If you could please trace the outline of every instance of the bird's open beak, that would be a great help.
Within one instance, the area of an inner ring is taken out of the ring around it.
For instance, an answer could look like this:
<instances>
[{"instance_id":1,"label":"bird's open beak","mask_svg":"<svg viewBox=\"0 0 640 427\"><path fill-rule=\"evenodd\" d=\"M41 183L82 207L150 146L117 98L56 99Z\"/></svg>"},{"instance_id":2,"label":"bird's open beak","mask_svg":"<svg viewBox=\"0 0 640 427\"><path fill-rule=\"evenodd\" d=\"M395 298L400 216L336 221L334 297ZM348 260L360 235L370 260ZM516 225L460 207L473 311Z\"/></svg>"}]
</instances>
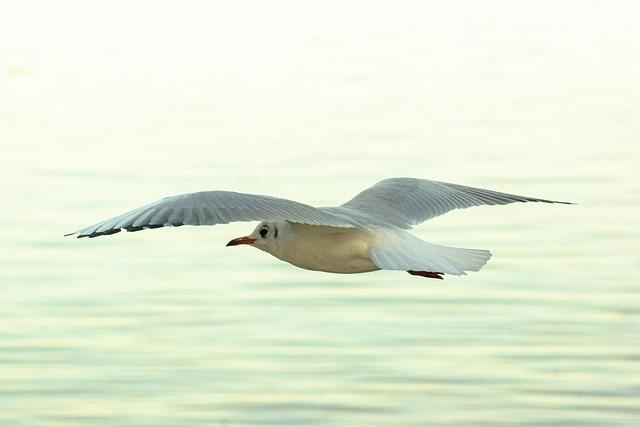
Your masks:
<instances>
[{"instance_id":1,"label":"bird's open beak","mask_svg":"<svg viewBox=\"0 0 640 427\"><path fill-rule=\"evenodd\" d=\"M245 244L252 244L257 240L247 236L243 236L232 240L227 243L226 246L233 246Z\"/></svg>"}]
</instances>

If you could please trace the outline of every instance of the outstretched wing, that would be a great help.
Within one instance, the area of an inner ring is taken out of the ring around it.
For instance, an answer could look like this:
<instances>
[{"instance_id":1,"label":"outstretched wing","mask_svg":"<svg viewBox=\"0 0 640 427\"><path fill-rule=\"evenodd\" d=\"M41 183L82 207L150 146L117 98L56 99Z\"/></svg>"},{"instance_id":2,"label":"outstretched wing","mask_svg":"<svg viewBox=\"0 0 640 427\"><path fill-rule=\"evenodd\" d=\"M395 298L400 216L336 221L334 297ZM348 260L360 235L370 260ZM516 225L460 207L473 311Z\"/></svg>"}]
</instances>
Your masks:
<instances>
[{"instance_id":1,"label":"outstretched wing","mask_svg":"<svg viewBox=\"0 0 640 427\"><path fill-rule=\"evenodd\" d=\"M78 238L99 236L113 234L122 230L133 231L167 226L224 224L237 221L262 221L285 220L293 222L316 225L349 228L354 227L350 222L314 207L293 201L274 197L223 191L207 191L171 196L67 235L77 234Z\"/></svg>"},{"instance_id":2,"label":"outstretched wing","mask_svg":"<svg viewBox=\"0 0 640 427\"><path fill-rule=\"evenodd\" d=\"M391 178L386 179L363 191L340 207L366 214L374 219L377 223L386 222L386 224L406 229L455 209L465 208L482 205L501 205L519 202L568 203L503 193L489 190L436 181L408 178Z\"/></svg>"}]
</instances>

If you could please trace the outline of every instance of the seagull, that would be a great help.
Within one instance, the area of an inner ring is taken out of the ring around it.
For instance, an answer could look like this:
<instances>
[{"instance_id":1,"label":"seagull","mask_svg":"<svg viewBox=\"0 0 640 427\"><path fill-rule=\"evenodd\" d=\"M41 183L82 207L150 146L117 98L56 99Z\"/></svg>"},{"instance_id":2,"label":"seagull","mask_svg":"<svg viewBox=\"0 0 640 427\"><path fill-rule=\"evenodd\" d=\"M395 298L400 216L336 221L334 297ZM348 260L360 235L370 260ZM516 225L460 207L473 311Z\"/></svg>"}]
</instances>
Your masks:
<instances>
[{"instance_id":1,"label":"seagull","mask_svg":"<svg viewBox=\"0 0 640 427\"><path fill-rule=\"evenodd\" d=\"M410 178L390 178L381 181L359 193L352 199L337 207L316 207L283 198L227 191L204 191L171 196L66 235L91 238L118 233L122 230L131 232L162 227L176 227L184 225L211 225L242 221L261 221L251 234L233 239L226 246L249 245L266 252L281 260L304 269L335 273L361 273L379 270L398 270L426 278L443 279L443 275L465 275L467 271L479 271L492 255L489 250L460 248L437 245L421 240L407 231L414 226L453 210L482 205L503 205L517 202L570 203L522 196L438 181Z\"/></svg>"}]
</instances>

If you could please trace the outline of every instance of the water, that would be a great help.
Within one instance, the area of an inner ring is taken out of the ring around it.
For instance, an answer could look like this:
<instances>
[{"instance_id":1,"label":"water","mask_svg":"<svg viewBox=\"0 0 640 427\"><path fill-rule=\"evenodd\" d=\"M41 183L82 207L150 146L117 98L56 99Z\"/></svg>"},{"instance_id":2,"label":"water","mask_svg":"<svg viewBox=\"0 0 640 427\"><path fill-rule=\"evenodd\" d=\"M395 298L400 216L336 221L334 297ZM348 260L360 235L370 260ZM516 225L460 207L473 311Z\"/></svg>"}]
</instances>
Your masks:
<instances>
[{"instance_id":1,"label":"water","mask_svg":"<svg viewBox=\"0 0 640 427\"><path fill-rule=\"evenodd\" d=\"M351 5L333 3L311 6L297 3L175 6L117 4L99 12L85 4L58 3L49 5L14 4L0 19L5 37L0 38L0 140L3 147L0 274L0 426L280 426L566 425L629 426L640 424L639 179L640 39L633 5L581 2L491 3ZM342 276L299 270L250 248L224 248L227 240L247 233L254 224L156 230L89 240L62 239L63 234L170 194L209 189L224 189L276 195L318 205L338 204L380 179L393 175L430 178L579 203L575 206L528 205L476 208L452 213L416 228L416 234L433 243L491 249L495 256L481 272L435 282L395 271Z\"/></svg>"}]
</instances>

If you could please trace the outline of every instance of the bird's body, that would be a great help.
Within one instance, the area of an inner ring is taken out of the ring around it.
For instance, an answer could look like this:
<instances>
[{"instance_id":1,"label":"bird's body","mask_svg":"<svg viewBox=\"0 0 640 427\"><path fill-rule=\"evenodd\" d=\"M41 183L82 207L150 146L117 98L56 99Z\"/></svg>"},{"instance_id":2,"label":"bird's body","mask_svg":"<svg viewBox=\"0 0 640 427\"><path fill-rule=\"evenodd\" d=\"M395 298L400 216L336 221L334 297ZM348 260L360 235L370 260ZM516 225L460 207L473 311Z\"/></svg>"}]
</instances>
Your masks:
<instances>
[{"instance_id":1,"label":"bird's body","mask_svg":"<svg viewBox=\"0 0 640 427\"><path fill-rule=\"evenodd\" d=\"M272 255L295 266L310 270L338 273L358 273L374 271L380 268L373 263L369 254L370 249L375 245L375 237L373 232L351 228L342 228L292 223L280 221L275 226L284 231L278 233L286 236Z\"/></svg>"},{"instance_id":2,"label":"bird's body","mask_svg":"<svg viewBox=\"0 0 640 427\"><path fill-rule=\"evenodd\" d=\"M230 241L226 246L251 245L295 266L305 269L335 273L363 273L382 269L406 271L413 275L441 279L443 274L464 275L466 271L478 271L492 255L488 250L456 248L432 244L419 239L406 231L416 224L443 214L454 209L482 205L506 204L520 202L566 203L509 194L442 182L409 178L390 178L382 181L363 191L341 206L318 208L281 198L223 191L211 191L185 194L166 198L76 232L79 237L95 237L117 233L122 230L133 231L167 226L223 224L234 221L262 221L251 234Z\"/></svg>"}]
</instances>

